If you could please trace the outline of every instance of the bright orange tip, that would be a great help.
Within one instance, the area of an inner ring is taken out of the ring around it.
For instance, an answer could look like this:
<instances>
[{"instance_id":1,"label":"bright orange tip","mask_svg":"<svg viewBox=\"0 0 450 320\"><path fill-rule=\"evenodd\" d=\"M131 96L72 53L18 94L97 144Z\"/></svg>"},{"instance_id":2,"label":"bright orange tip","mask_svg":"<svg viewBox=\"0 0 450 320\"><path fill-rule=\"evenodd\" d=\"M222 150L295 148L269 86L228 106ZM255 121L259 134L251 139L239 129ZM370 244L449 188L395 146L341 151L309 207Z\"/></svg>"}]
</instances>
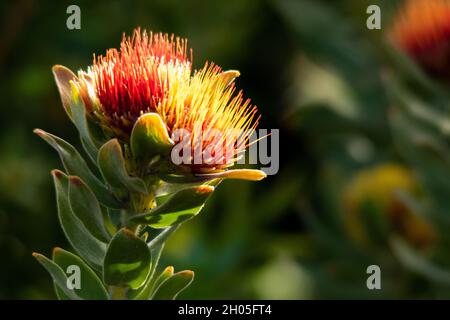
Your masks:
<instances>
[{"instance_id":1,"label":"bright orange tip","mask_svg":"<svg viewBox=\"0 0 450 320\"><path fill-rule=\"evenodd\" d=\"M37 128L33 130L33 134L34 133L40 136L44 136L45 134L46 133L42 130Z\"/></svg>"},{"instance_id":2,"label":"bright orange tip","mask_svg":"<svg viewBox=\"0 0 450 320\"><path fill-rule=\"evenodd\" d=\"M75 176L69 176L69 183L70 183L76 186L80 186L84 184L83 183L81 179L79 177Z\"/></svg>"},{"instance_id":3,"label":"bright orange tip","mask_svg":"<svg viewBox=\"0 0 450 320\"><path fill-rule=\"evenodd\" d=\"M214 187L212 186L207 185L204 185L197 187L197 193L201 194L205 194L212 193L214 191Z\"/></svg>"},{"instance_id":4,"label":"bright orange tip","mask_svg":"<svg viewBox=\"0 0 450 320\"><path fill-rule=\"evenodd\" d=\"M190 270L184 270L177 273L182 274L186 274L184 275L194 276L194 271Z\"/></svg>"},{"instance_id":5,"label":"bright orange tip","mask_svg":"<svg viewBox=\"0 0 450 320\"><path fill-rule=\"evenodd\" d=\"M174 267L172 266L167 266L165 270L163 271L165 272L169 272L167 273L173 274L174 272Z\"/></svg>"},{"instance_id":6,"label":"bright orange tip","mask_svg":"<svg viewBox=\"0 0 450 320\"><path fill-rule=\"evenodd\" d=\"M50 172L53 177L59 180L65 176L65 173L62 171L58 169L52 169L54 170L50 170L52 171Z\"/></svg>"}]
</instances>

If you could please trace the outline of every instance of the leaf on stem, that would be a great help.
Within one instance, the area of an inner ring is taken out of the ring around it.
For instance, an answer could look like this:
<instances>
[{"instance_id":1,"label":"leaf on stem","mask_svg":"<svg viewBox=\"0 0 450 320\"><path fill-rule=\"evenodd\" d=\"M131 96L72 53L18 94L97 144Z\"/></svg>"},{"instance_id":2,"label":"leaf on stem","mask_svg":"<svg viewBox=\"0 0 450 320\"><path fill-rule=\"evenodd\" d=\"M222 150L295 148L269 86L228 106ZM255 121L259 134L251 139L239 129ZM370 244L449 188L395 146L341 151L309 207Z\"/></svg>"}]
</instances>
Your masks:
<instances>
[{"instance_id":1,"label":"leaf on stem","mask_svg":"<svg viewBox=\"0 0 450 320\"><path fill-rule=\"evenodd\" d=\"M152 300L175 300L177 296L191 284L194 278L194 272L190 270L185 270L174 274L163 281L161 283L155 290L155 292L152 297Z\"/></svg>"},{"instance_id":2,"label":"leaf on stem","mask_svg":"<svg viewBox=\"0 0 450 320\"><path fill-rule=\"evenodd\" d=\"M69 184L68 180L68 176L61 171L57 170L53 170L52 173L56 192L56 196L58 211L58 217L62 228L66 237L71 245L81 257L97 269L100 269L102 265L106 250L106 244L93 237L86 229L83 224L73 213L70 207L68 195Z\"/></svg>"},{"instance_id":3,"label":"leaf on stem","mask_svg":"<svg viewBox=\"0 0 450 320\"><path fill-rule=\"evenodd\" d=\"M77 256L60 248L54 248L53 253L53 261L64 271L69 275L69 270L75 266L79 268L80 284L79 288L74 288L74 290L80 298L90 300L105 300L109 299L108 293L98 276L95 273L84 261ZM56 285L56 291L59 298L64 299L70 298ZM70 282L70 275L69 280Z\"/></svg>"},{"instance_id":4,"label":"leaf on stem","mask_svg":"<svg viewBox=\"0 0 450 320\"><path fill-rule=\"evenodd\" d=\"M78 217L85 227L93 236L102 241L108 242L111 238L106 229L104 224L103 215L99 204L95 196L88 186L77 176L69 176L69 202L73 213Z\"/></svg>"},{"instance_id":5,"label":"leaf on stem","mask_svg":"<svg viewBox=\"0 0 450 320\"><path fill-rule=\"evenodd\" d=\"M73 146L62 139L40 129L35 129L34 132L38 135L57 151L65 168L69 174L78 176L89 186L96 196L98 200L108 207L117 208L121 208L121 204L116 200L106 187L91 171L84 160L78 152Z\"/></svg>"},{"instance_id":6,"label":"leaf on stem","mask_svg":"<svg viewBox=\"0 0 450 320\"><path fill-rule=\"evenodd\" d=\"M132 191L147 194L147 189L143 180L136 177L130 177L126 169L125 160L123 156L122 149L117 139L112 139L107 142L100 148L97 161L101 172L104 178L112 187L121 189L125 188Z\"/></svg>"},{"instance_id":7,"label":"leaf on stem","mask_svg":"<svg viewBox=\"0 0 450 320\"><path fill-rule=\"evenodd\" d=\"M200 212L209 196L214 191L214 187L205 185L186 188L175 193L165 202L159 206L147 213L137 215L131 218L132 222L149 225L154 228L164 228L178 224L194 217Z\"/></svg>"},{"instance_id":8,"label":"leaf on stem","mask_svg":"<svg viewBox=\"0 0 450 320\"><path fill-rule=\"evenodd\" d=\"M69 289L67 285L68 278L63 270L54 262L43 255L38 253L33 253L33 257L35 257L40 264L47 270L53 279L55 283L64 293L69 299L74 300L81 300L81 298L75 293L74 289Z\"/></svg>"},{"instance_id":9,"label":"leaf on stem","mask_svg":"<svg viewBox=\"0 0 450 320\"><path fill-rule=\"evenodd\" d=\"M170 137L165 124L158 113L148 113L139 117L133 127L130 140L131 144L131 149L134 157L148 161L154 156L160 154L168 153L172 148L174 143Z\"/></svg>"},{"instance_id":10,"label":"leaf on stem","mask_svg":"<svg viewBox=\"0 0 450 320\"><path fill-rule=\"evenodd\" d=\"M151 270L151 254L147 244L128 229L123 228L114 236L109 245L106 254L104 262L103 276L104 282L110 285L121 286L128 286L134 289L140 288L145 282Z\"/></svg>"}]
</instances>

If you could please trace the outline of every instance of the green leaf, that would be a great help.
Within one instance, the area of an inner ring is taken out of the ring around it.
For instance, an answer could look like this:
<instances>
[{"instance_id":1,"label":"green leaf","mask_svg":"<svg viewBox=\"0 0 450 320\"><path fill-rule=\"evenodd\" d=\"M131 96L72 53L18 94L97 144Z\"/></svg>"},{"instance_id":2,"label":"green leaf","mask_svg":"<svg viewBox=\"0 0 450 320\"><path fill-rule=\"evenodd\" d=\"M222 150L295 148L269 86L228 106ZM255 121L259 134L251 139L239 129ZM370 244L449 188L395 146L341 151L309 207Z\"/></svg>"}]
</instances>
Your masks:
<instances>
[{"instance_id":1,"label":"green leaf","mask_svg":"<svg viewBox=\"0 0 450 320\"><path fill-rule=\"evenodd\" d=\"M448 213L448 208L450 205L450 199L447 191L450 187L450 180L447 178L450 173L450 160L448 156L445 142L438 135L434 135L430 130L426 130L414 120L406 116L402 113L397 113L392 116L392 125L396 146L400 153L404 158L412 167L417 177L421 183L428 191L428 195L432 201L430 203L432 210L429 211L429 217L433 219L435 224L442 225L450 225L450 221Z\"/></svg>"},{"instance_id":2,"label":"green leaf","mask_svg":"<svg viewBox=\"0 0 450 320\"><path fill-rule=\"evenodd\" d=\"M52 174L55 186L59 221L66 237L71 245L81 257L97 269L100 270L102 265L106 250L106 244L98 240L89 233L83 225L83 224L73 213L70 207L68 195L69 184L67 175L58 170L53 170Z\"/></svg>"},{"instance_id":3,"label":"green leaf","mask_svg":"<svg viewBox=\"0 0 450 320\"><path fill-rule=\"evenodd\" d=\"M194 278L194 272L190 270L185 270L174 274L166 279L162 280L161 284L156 288L155 292L152 297L152 300L175 300L179 293L180 293L189 286L192 282Z\"/></svg>"},{"instance_id":4,"label":"green leaf","mask_svg":"<svg viewBox=\"0 0 450 320\"><path fill-rule=\"evenodd\" d=\"M80 271L80 289L75 288L74 290L80 298L90 300L105 300L109 299L108 293L98 276L95 273L84 261L77 256L60 248L55 248L53 251L53 260L63 271L66 270L71 266L77 266ZM57 295L60 297L67 297L63 291L56 285Z\"/></svg>"},{"instance_id":5,"label":"green leaf","mask_svg":"<svg viewBox=\"0 0 450 320\"><path fill-rule=\"evenodd\" d=\"M99 204L95 196L88 186L77 176L69 176L69 202L73 213L78 217L85 227L93 236L102 241L108 242L111 238L106 230L103 219L103 215Z\"/></svg>"},{"instance_id":6,"label":"green leaf","mask_svg":"<svg viewBox=\"0 0 450 320\"><path fill-rule=\"evenodd\" d=\"M185 183L181 183L173 184L175 183L170 183L160 180L159 184L156 186L155 195L157 203L158 203L158 198L163 199L167 197L169 195L188 187L194 186L202 184L202 182L196 183L191 183L189 184Z\"/></svg>"},{"instance_id":7,"label":"green leaf","mask_svg":"<svg viewBox=\"0 0 450 320\"><path fill-rule=\"evenodd\" d=\"M84 148L91 159L95 164L97 159L98 150L100 143L94 140L94 135L91 133L86 113L86 108L83 101L79 95L76 89L72 83L72 97L69 104L73 121L80 135L80 139Z\"/></svg>"},{"instance_id":8,"label":"green leaf","mask_svg":"<svg viewBox=\"0 0 450 320\"><path fill-rule=\"evenodd\" d=\"M406 115L415 121L423 127L429 127L437 129L439 134L447 135L450 124L450 120L446 117L447 113L447 103L448 99L444 96L443 103L436 101L432 103L426 101L406 89L395 77L392 76L386 79L386 88L392 99L396 104L399 107L404 111Z\"/></svg>"},{"instance_id":9,"label":"green leaf","mask_svg":"<svg viewBox=\"0 0 450 320\"><path fill-rule=\"evenodd\" d=\"M121 189L122 188L126 188L132 191L146 194L148 192L144 182L142 179L135 177L130 177L127 172L121 146L120 145L117 139L111 139L100 148L97 161L101 172L104 178L112 187Z\"/></svg>"},{"instance_id":10,"label":"green leaf","mask_svg":"<svg viewBox=\"0 0 450 320\"><path fill-rule=\"evenodd\" d=\"M34 132L38 135L57 151L65 168L69 174L79 176L92 190L100 202L109 207L117 208L121 208L121 204L116 200L106 187L91 171L82 157L74 147L62 139L39 129L35 129Z\"/></svg>"},{"instance_id":11,"label":"green leaf","mask_svg":"<svg viewBox=\"0 0 450 320\"><path fill-rule=\"evenodd\" d=\"M169 236L175 232L180 226L180 224L179 224L172 226L165 229L160 233L152 240L148 243L148 247L151 249L156 248L167 240Z\"/></svg>"},{"instance_id":12,"label":"green leaf","mask_svg":"<svg viewBox=\"0 0 450 320\"><path fill-rule=\"evenodd\" d=\"M174 275L174 267L172 266L167 266L158 276L155 280L152 287L152 296L161 285L163 283L167 280Z\"/></svg>"},{"instance_id":13,"label":"green leaf","mask_svg":"<svg viewBox=\"0 0 450 320\"><path fill-rule=\"evenodd\" d=\"M106 284L118 286L128 286L133 289L137 289L143 285L149 275L151 268L151 254L147 244L128 229L123 228L112 239L108 247L104 262L103 279Z\"/></svg>"},{"instance_id":14,"label":"green leaf","mask_svg":"<svg viewBox=\"0 0 450 320\"><path fill-rule=\"evenodd\" d=\"M428 261L417 253L411 248L409 247L407 243L398 237L391 238L391 244L394 254L405 267L414 272L422 275L438 284L450 285L450 272L440 267L439 267Z\"/></svg>"},{"instance_id":15,"label":"green leaf","mask_svg":"<svg viewBox=\"0 0 450 320\"><path fill-rule=\"evenodd\" d=\"M148 113L139 117L133 127L130 140L131 144L131 148L134 158L141 159L148 161L155 155L168 153L172 148L174 143L169 136L166 126L158 113Z\"/></svg>"},{"instance_id":16,"label":"green leaf","mask_svg":"<svg viewBox=\"0 0 450 320\"><path fill-rule=\"evenodd\" d=\"M415 88L417 88L420 90L424 90L434 95L439 94L441 89L438 84L433 81L409 55L408 55L389 43L383 43L383 49L386 54L387 62L391 62L391 65L395 71L395 73L403 78L409 82L416 84Z\"/></svg>"},{"instance_id":17,"label":"green leaf","mask_svg":"<svg viewBox=\"0 0 450 320\"><path fill-rule=\"evenodd\" d=\"M56 84L61 97L62 103L65 110L70 119L72 120L72 116L70 108L70 101L72 96L71 93L71 86L70 81L71 81L77 78L75 74L69 69L61 65L55 65L52 69Z\"/></svg>"},{"instance_id":18,"label":"green leaf","mask_svg":"<svg viewBox=\"0 0 450 320\"><path fill-rule=\"evenodd\" d=\"M69 299L74 300L80 300L81 298L76 294L74 290L67 287L67 281L68 279L65 273L56 263L44 256L38 253L33 253L33 255L44 267L49 273L58 287Z\"/></svg>"},{"instance_id":19,"label":"green leaf","mask_svg":"<svg viewBox=\"0 0 450 320\"><path fill-rule=\"evenodd\" d=\"M145 283L142 287L137 290L133 290L129 292L128 297L134 300L148 300L151 295L152 289L154 286L154 275L162 252L164 247L164 243L157 246L151 250L151 257L152 261L151 266L151 271Z\"/></svg>"},{"instance_id":20,"label":"green leaf","mask_svg":"<svg viewBox=\"0 0 450 320\"><path fill-rule=\"evenodd\" d=\"M154 228L165 228L185 221L192 218L200 212L205 202L209 196L214 190L214 187L206 185L201 186L197 186L184 189L173 194L166 202L147 213L137 215L131 218L132 221L136 223L147 224Z\"/></svg>"}]
</instances>

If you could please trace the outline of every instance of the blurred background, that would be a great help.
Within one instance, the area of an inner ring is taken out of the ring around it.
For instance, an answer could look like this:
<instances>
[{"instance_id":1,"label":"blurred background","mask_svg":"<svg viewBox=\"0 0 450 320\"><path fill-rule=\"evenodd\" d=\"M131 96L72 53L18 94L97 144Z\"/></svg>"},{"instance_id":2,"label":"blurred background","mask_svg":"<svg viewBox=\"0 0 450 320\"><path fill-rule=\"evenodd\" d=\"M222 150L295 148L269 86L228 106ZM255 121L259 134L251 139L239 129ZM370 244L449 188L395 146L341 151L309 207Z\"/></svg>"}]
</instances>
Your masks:
<instances>
[{"instance_id":1,"label":"blurred background","mask_svg":"<svg viewBox=\"0 0 450 320\"><path fill-rule=\"evenodd\" d=\"M164 0L133 1L58 1L1 0L0 83L0 290L0 299L55 299L49 274L30 256L34 250L49 255L53 246L70 249L59 227L50 170L62 167L54 151L31 132L35 127L43 128L79 146L76 130L65 115L51 71L52 64L62 64L76 71L92 63L92 53L103 54L107 48L118 46L123 32L130 33L137 26L187 37L192 48L195 68L201 67L207 59L227 69L240 69L238 85L259 109L262 116L260 128L280 128L280 171L259 183L228 180L220 185L201 215L185 224L169 241L162 264L196 271L196 282L179 297L187 299L241 299L450 298L450 131L448 82L444 75L428 72L427 65L394 48L387 39L392 25L402 10L403 1L327 0L270 0L186 1ZM75 3L81 8L81 30L68 30L66 8ZM368 30L366 8L375 3L381 8L381 30ZM372 264L381 268L381 290L368 290L366 269Z\"/></svg>"}]
</instances>

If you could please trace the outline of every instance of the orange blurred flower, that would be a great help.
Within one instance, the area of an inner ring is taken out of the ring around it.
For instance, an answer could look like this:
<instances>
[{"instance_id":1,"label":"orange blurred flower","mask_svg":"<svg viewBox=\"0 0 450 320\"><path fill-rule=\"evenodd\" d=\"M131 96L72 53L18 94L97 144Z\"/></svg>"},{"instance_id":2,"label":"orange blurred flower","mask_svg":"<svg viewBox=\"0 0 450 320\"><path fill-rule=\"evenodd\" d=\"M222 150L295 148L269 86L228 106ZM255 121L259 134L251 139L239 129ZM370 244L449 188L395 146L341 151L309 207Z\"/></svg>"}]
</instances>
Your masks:
<instances>
[{"instance_id":1,"label":"orange blurred flower","mask_svg":"<svg viewBox=\"0 0 450 320\"><path fill-rule=\"evenodd\" d=\"M428 72L433 75L445 77L450 75L450 2L447 0L407 0L399 11L398 15L394 19L394 23L389 33L389 37L394 44L418 63Z\"/></svg>"}]
</instances>

